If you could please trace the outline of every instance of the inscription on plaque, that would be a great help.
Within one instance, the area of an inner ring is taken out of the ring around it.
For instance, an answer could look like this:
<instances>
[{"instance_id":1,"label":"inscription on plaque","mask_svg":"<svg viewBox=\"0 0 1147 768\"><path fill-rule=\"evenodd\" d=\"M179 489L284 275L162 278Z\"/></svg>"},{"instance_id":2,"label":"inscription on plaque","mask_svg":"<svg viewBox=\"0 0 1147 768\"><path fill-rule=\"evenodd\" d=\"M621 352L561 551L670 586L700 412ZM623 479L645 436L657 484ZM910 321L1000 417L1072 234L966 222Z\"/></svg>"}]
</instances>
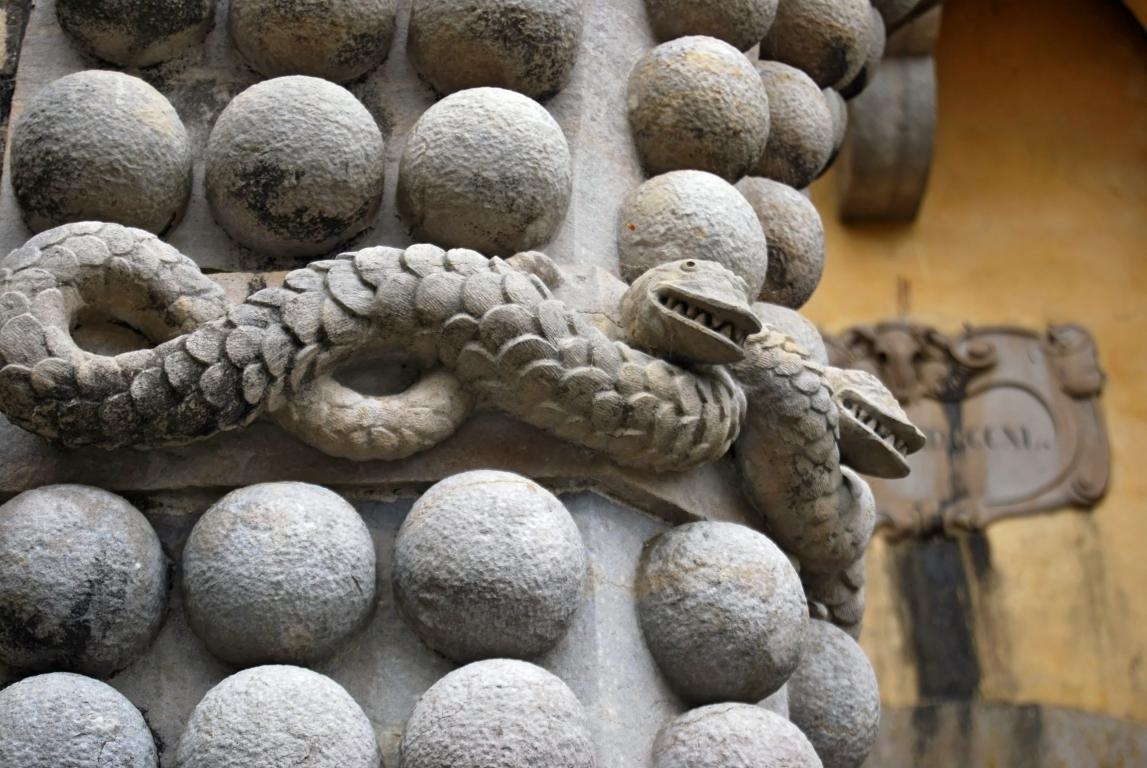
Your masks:
<instances>
[{"instance_id":1,"label":"inscription on plaque","mask_svg":"<svg viewBox=\"0 0 1147 768\"><path fill-rule=\"evenodd\" d=\"M832 365L863 369L880 376L928 438L926 448L910 458L912 474L902 481L873 481L882 526L893 535L923 534L956 528L979 529L997 519L1070 507L1091 508L1103 497L1109 481L1109 446L1099 401L1104 381L1092 335L1079 325L1053 325L1043 332L1014 327L970 327L954 337L908 321L890 321L871 326L856 326L827 339Z\"/></svg>"}]
</instances>

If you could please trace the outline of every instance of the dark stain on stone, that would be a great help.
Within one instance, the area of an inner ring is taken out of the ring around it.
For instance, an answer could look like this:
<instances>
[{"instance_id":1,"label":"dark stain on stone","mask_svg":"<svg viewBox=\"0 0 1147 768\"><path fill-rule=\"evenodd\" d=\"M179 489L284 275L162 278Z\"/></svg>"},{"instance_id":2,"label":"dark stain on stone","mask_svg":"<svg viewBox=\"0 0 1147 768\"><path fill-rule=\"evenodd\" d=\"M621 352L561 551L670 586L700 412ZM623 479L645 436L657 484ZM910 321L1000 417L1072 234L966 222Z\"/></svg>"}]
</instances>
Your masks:
<instances>
[{"instance_id":1,"label":"dark stain on stone","mask_svg":"<svg viewBox=\"0 0 1147 768\"><path fill-rule=\"evenodd\" d=\"M970 610L964 563L958 542L945 536L909 541L894 546L892 551L902 605L917 666L918 694L923 700L966 700L976 696L981 674L974 638L974 621Z\"/></svg>"},{"instance_id":2,"label":"dark stain on stone","mask_svg":"<svg viewBox=\"0 0 1147 768\"><path fill-rule=\"evenodd\" d=\"M145 2L126 4L121 0L69 0L56 5L61 25L66 30L96 27L124 32L132 38L132 51L137 53L168 37L203 23L209 18L213 19L214 3L203 0L167 0L163 3ZM130 8L129 12L125 13L125 7Z\"/></svg>"}]
</instances>

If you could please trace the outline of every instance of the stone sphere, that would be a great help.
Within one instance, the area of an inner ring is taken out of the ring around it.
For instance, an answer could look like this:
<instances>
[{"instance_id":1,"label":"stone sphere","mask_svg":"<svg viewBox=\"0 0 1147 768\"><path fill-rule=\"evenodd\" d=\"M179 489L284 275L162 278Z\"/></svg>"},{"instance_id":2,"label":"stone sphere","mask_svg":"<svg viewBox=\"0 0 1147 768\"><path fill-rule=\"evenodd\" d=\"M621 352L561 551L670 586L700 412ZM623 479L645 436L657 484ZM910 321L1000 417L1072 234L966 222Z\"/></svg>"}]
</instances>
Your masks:
<instances>
[{"instance_id":1,"label":"stone sphere","mask_svg":"<svg viewBox=\"0 0 1147 768\"><path fill-rule=\"evenodd\" d=\"M860 69L851 80L837 83L841 96L846 99L851 99L863 92L874 76L883 58L886 42L886 31L883 19L879 11L874 7L870 8L865 59Z\"/></svg>"},{"instance_id":2,"label":"stone sphere","mask_svg":"<svg viewBox=\"0 0 1147 768\"><path fill-rule=\"evenodd\" d=\"M824 340L816 326L799 312L780 305L756 301L751 307L764 324L786 334L806 350L813 361L823 365L829 365L829 358Z\"/></svg>"},{"instance_id":3,"label":"stone sphere","mask_svg":"<svg viewBox=\"0 0 1147 768\"><path fill-rule=\"evenodd\" d=\"M848 107L843 97L835 89L827 88L822 91L833 121L833 148L829 158L821 172L822 175L835 161L844 143L848 127Z\"/></svg>"},{"instance_id":4,"label":"stone sphere","mask_svg":"<svg viewBox=\"0 0 1147 768\"><path fill-rule=\"evenodd\" d=\"M428 646L457 662L496 657L531 658L551 649L564 635L583 597L587 570L587 557L580 533L569 512L556 497L528 478L506 472L480 470L460 473L433 485L416 503L398 531L395 547L393 583L398 607L407 622Z\"/></svg>"},{"instance_id":5,"label":"stone sphere","mask_svg":"<svg viewBox=\"0 0 1147 768\"><path fill-rule=\"evenodd\" d=\"M814 620L809 622L801 662L789 681L790 718L809 738L826 768L856 768L862 764L875 743L880 719L880 702L876 676L862 649L846 632L825 621Z\"/></svg>"},{"instance_id":6,"label":"stone sphere","mask_svg":"<svg viewBox=\"0 0 1147 768\"><path fill-rule=\"evenodd\" d=\"M215 0L88 0L56 0L56 11L59 24L80 49L98 58L124 67L146 67L174 57L189 47L202 43L214 23Z\"/></svg>"},{"instance_id":7,"label":"stone sphere","mask_svg":"<svg viewBox=\"0 0 1147 768\"><path fill-rule=\"evenodd\" d=\"M781 63L769 61L756 63L769 98L770 120L770 131L765 151L752 170L751 175L765 177L779 181L797 189L804 189L817 177L826 164L834 149L835 123L821 89L802 71Z\"/></svg>"},{"instance_id":8,"label":"stone sphere","mask_svg":"<svg viewBox=\"0 0 1147 768\"><path fill-rule=\"evenodd\" d=\"M653 266L685 259L705 259L717 262L744 279L754 298L764 285L769 262L769 246L760 222L749 203L732 185L715 175L699 171L673 171L646 181L628 195L621 208L618 231L618 252L623 279L631 282Z\"/></svg>"},{"instance_id":9,"label":"stone sphere","mask_svg":"<svg viewBox=\"0 0 1147 768\"><path fill-rule=\"evenodd\" d=\"M787 719L773 712L750 704L724 703L710 705L689 711L677 718L660 732L654 744L653 768L821 768L821 762L807 737Z\"/></svg>"},{"instance_id":10,"label":"stone sphere","mask_svg":"<svg viewBox=\"0 0 1147 768\"><path fill-rule=\"evenodd\" d=\"M71 74L54 81L35 94L12 130L10 156L13 188L26 225L35 232L76 221L93 220L118 223L163 235L181 220L192 186L192 152L188 135L176 111L162 94L140 79L116 72L92 70Z\"/></svg>"},{"instance_id":11,"label":"stone sphere","mask_svg":"<svg viewBox=\"0 0 1147 768\"><path fill-rule=\"evenodd\" d=\"M660 42L691 35L704 35L722 40L745 52L764 38L773 22L778 6L778 0L723 0L717 3L710 0L645 0L646 9L656 37Z\"/></svg>"},{"instance_id":12,"label":"stone sphere","mask_svg":"<svg viewBox=\"0 0 1147 768\"><path fill-rule=\"evenodd\" d=\"M96 488L77 485L55 485L21 493L0 507L0 663L22 673L65 669L104 678L128 665L148 647L163 622L167 597L167 563L158 537L144 516L123 498Z\"/></svg>"},{"instance_id":13,"label":"stone sphere","mask_svg":"<svg viewBox=\"0 0 1147 768\"><path fill-rule=\"evenodd\" d=\"M424 693L411 714L402 738L400 768L594 768L595 758L587 717L581 703L563 681L540 667L517 660L494 659L476 662L447 674Z\"/></svg>"},{"instance_id":14,"label":"stone sphere","mask_svg":"<svg viewBox=\"0 0 1147 768\"><path fill-rule=\"evenodd\" d=\"M155 768L158 764L156 745L146 722L138 709L115 689L97 680L72 673L50 673L24 679L0 691L0 765L10 768Z\"/></svg>"},{"instance_id":15,"label":"stone sphere","mask_svg":"<svg viewBox=\"0 0 1147 768\"><path fill-rule=\"evenodd\" d=\"M762 156L769 134L769 103L765 88L751 62L736 48L712 37L690 36L663 43L642 56L630 73L628 85L628 116L637 151L649 176L680 169L706 170L732 182L745 175Z\"/></svg>"},{"instance_id":16,"label":"stone sphere","mask_svg":"<svg viewBox=\"0 0 1147 768\"><path fill-rule=\"evenodd\" d=\"M733 523L699 522L680 526L648 542L639 569L637 584L639 618L648 648L671 687L684 699L695 704L724 701L756 702L779 689L796 667L809 614L799 576L784 553L763 534Z\"/></svg>"},{"instance_id":17,"label":"stone sphere","mask_svg":"<svg viewBox=\"0 0 1147 768\"><path fill-rule=\"evenodd\" d=\"M759 296L762 301L798 310L811 298L821 279L825 260L825 238L823 224L818 212L810 200L790 186L766 178L750 177L740 181L736 187L754 210L768 242L768 272Z\"/></svg>"},{"instance_id":18,"label":"stone sphere","mask_svg":"<svg viewBox=\"0 0 1147 768\"><path fill-rule=\"evenodd\" d=\"M274 77L285 75L309 75L337 82L347 82L360 77L375 68L384 61L390 49L396 22L396 0L231 0L228 15L229 32L244 61L263 75Z\"/></svg>"},{"instance_id":19,"label":"stone sphere","mask_svg":"<svg viewBox=\"0 0 1147 768\"><path fill-rule=\"evenodd\" d=\"M583 24L581 0L413 0L408 43L411 59L416 69L439 94L448 94L465 89L488 86L509 89L543 101L566 86L576 61Z\"/></svg>"},{"instance_id":20,"label":"stone sphere","mask_svg":"<svg viewBox=\"0 0 1147 768\"><path fill-rule=\"evenodd\" d=\"M238 672L213 687L194 709L179 742L175 762L180 768L281 768L285 766L305 766L309 768L381 768L381 757L371 722L353 698L334 680L307 669L289 666L262 666Z\"/></svg>"},{"instance_id":21,"label":"stone sphere","mask_svg":"<svg viewBox=\"0 0 1147 768\"><path fill-rule=\"evenodd\" d=\"M799 68L809 75L821 88L848 83L858 74L868 55L871 43L870 0L801 0L801 2L784 2L780 4L774 21L768 33L761 42L760 55L762 59L778 61Z\"/></svg>"},{"instance_id":22,"label":"stone sphere","mask_svg":"<svg viewBox=\"0 0 1147 768\"><path fill-rule=\"evenodd\" d=\"M350 92L323 79L301 76L275 78L254 85L237 95L220 114L209 136L206 160L206 194L215 219L233 239L254 250L291 258L323 255L372 225L382 199L384 167L384 146L381 132L369 112Z\"/></svg>"},{"instance_id":23,"label":"stone sphere","mask_svg":"<svg viewBox=\"0 0 1147 768\"><path fill-rule=\"evenodd\" d=\"M183 555L183 586L186 614L193 630L216 656L239 666L277 662L312 663L331 654L368 621L374 605L376 576L375 552L370 532L352 505L327 489L295 481L253 485L227 494L203 514L189 536Z\"/></svg>"},{"instance_id":24,"label":"stone sphere","mask_svg":"<svg viewBox=\"0 0 1147 768\"><path fill-rule=\"evenodd\" d=\"M572 180L571 157L566 138L556 121L536 102L516 92L498 88L476 88L449 95L427 110L411 129L400 163L397 197L399 214L414 236L448 248L465 247L490 255L508 256L545 244L554 236L563 221L570 198Z\"/></svg>"}]
</instances>

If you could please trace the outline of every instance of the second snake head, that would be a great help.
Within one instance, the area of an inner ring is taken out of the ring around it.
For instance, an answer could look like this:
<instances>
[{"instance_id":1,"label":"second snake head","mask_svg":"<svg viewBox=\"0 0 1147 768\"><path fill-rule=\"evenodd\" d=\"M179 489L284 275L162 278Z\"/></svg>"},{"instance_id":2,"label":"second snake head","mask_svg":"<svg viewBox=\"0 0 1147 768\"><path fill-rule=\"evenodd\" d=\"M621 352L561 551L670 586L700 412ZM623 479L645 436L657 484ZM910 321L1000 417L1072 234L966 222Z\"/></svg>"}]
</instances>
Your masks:
<instances>
[{"instance_id":1,"label":"second snake head","mask_svg":"<svg viewBox=\"0 0 1147 768\"><path fill-rule=\"evenodd\" d=\"M907 456L921 449L925 443L925 436L910 420L896 399L878 378L862 370L828 367L824 369L840 414L840 435L839 444L842 462L862 474L886 478L902 478L910 473Z\"/></svg>"},{"instance_id":2,"label":"second snake head","mask_svg":"<svg viewBox=\"0 0 1147 768\"><path fill-rule=\"evenodd\" d=\"M744 342L748 336L760 332L763 326L749 304L747 285L742 279L715 262L691 259L667 263L649 269L635 280L623 298L621 310L622 325L631 344L667 359L683 363L724 364L737 362L744 357Z\"/></svg>"}]
</instances>

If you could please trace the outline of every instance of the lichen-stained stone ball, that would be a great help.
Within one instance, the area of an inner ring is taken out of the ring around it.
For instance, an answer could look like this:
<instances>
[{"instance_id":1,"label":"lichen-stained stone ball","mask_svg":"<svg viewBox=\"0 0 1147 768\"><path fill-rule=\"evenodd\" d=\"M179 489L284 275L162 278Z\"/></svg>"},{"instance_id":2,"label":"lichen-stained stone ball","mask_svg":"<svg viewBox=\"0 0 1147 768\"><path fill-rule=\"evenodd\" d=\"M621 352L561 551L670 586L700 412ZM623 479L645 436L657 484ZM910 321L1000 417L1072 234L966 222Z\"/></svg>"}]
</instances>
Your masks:
<instances>
[{"instance_id":1,"label":"lichen-stained stone ball","mask_svg":"<svg viewBox=\"0 0 1147 768\"><path fill-rule=\"evenodd\" d=\"M834 148L834 120L821 90L806 74L795 68L779 62L768 61L756 63L764 86L768 93L770 116L770 131L765 151L751 171L751 175L770 178L798 189L806 188L825 166Z\"/></svg>"},{"instance_id":2,"label":"lichen-stained stone ball","mask_svg":"<svg viewBox=\"0 0 1147 768\"><path fill-rule=\"evenodd\" d=\"M705 706L687 712L662 729L653 746L653 768L821 768L821 762L809 740L796 726L782 716L757 706L739 703L724 703Z\"/></svg>"},{"instance_id":3,"label":"lichen-stained stone ball","mask_svg":"<svg viewBox=\"0 0 1147 768\"><path fill-rule=\"evenodd\" d=\"M530 658L549 650L565 633L584 594L588 560L580 533L569 512L556 497L529 479L509 472L478 470L457 474L434 485L418 500L400 528L395 545L393 580L397 605L410 626L429 647L458 662L495 657Z\"/></svg>"},{"instance_id":4,"label":"lichen-stained stone ball","mask_svg":"<svg viewBox=\"0 0 1147 768\"><path fill-rule=\"evenodd\" d=\"M264 666L243 670L223 680L206 694L193 711L178 744L174 764L180 768L281 768L285 766L305 766L309 768L381 768L381 757L371 722L353 698L336 681L310 670L292 666Z\"/></svg>"},{"instance_id":5,"label":"lichen-stained stone ball","mask_svg":"<svg viewBox=\"0 0 1147 768\"><path fill-rule=\"evenodd\" d=\"M0 507L0 663L22 673L64 669L103 678L125 667L147 648L163 622L167 597L167 562L156 534L144 516L123 498L98 488L76 485L53 485L21 493Z\"/></svg>"},{"instance_id":6,"label":"lichen-stained stone ball","mask_svg":"<svg viewBox=\"0 0 1147 768\"><path fill-rule=\"evenodd\" d=\"M542 106L519 93L499 88L474 88L449 95L424 112L411 130L400 163L396 204L403 221L416 237L444 247L465 247L490 255L508 256L543 245L555 235L565 216L571 193L572 175L570 150L561 128Z\"/></svg>"},{"instance_id":7,"label":"lichen-stained stone ball","mask_svg":"<svg viewBox=\"0 0 1147 768\"><path fill-rule=\"evenodd\" d=\"M790 719L802 730L812 743L826 768L856 768L862 764L875 743L880 719L880 703L876 677L871 665L860 646L844 631L825 621L811 620L806 633L802 660L789 681Z\"/></svg>"},{"instance_id":8,"label":"lichen-stained stone ball","mask_svg":"<svg viewBox=\"0 0 1147 768\"><path fill-rule=\"evenodd\" d=\"M799 577L786 555L764 535L738 524L700 521L680 526L649 541L643 554L637 579L638 613L647 645L669 685L686 701L699 704L723 701L756 702L779 689L799 662L808 611Z\"/></svg>"},{"instance_id":9,"label":"lichen-stained stone ball","mask_svg":"<svg viewBox=\"0 0 1147 768\"><path fill-rule=\"evenodd\" d=\"M56 12L60 25L71 37L80 49L103 60L125 67L146 67L174 57L189 47L202 43L214 22L215 0L100 0L56 0Z\"/></svg>"},{"instance_id":10,"label":"lichen-stained stone ball","mask_svg":"<svg viewBox=\"0 0 1147 768\"><path fill-rule=\"evenodd\" d=\"M769 248L764 231L752 207L732 185L715 175L699 171L674 171L653 178L643 183L627 196L620 211L618 233L618 252L622 277L630 283L653 266L685 259L705 259L717 262L745 280L753 298L761 291L768 270Z\"/></svg>"},{"instance_id":11,"label":"lichen-stained stone ball","mask_svg":"<svg viewBox=\"0 0 1147 768\"><path fill-rule=\"evenodd\" d=\"M567 84L576 61L583 24L582 0L413 0L408 45L413 65L438 93L445 94L476 87L498 87L516 91L541 101L557 93Z\"/></svg>"},{"instance_id":12,"label":"lichen-stained stone ball","mask_svg":"<svg viewBox=\"0 0 1147 768\"><path fill-rule=\"evenodd\" d=\"M310 75L341 83L353 80L369 72L384 61L389 51L395 30L396 0L231 0L228 12L228 25L231 37L244 60L258 72L271 77L287 75Z\"/></svg>"},{"instance_id":13,"label":"lichen-stained stone ball","mask_svg":"<svg viewBox=\"0 0 1147 768\"><path fill-rule=\"evenodd\" d=\"M825 239L822 221L814 205L801 193L789 186L766 178L749 177L740 181L736 187L755 211L768 243L768 272L759 296L763 301L797 310L809 300L819 283L824 269L825 253Z\"/></svg>"},{"instance_id":14,"label":"lichen-stained stone ball","mask_svg":"<svg viewBox=\"0 0 1147 768\"><path fill-rule=\"evenodd\" d=\"M233 239L254 250L286 257L306 257L324 254L372 225L382 199L384 169L384 146L382 134L370 113L350 92L324 79L291 75L260 82L238 94L219 115L208 139L206 163L206 195L215 219Z\"/></svg>"},{"instance_id":15,"label":"lichen-stained stone ball","mask_svg":"<svg viewBox=\"0 0 1147 768\"><path fill-rule=\"evenodd\" d=\"M730 44L742 51L746 51L758 43L764 38L775 16L779 0L723 0L717 3L710 0L645 0L645 5L654 33L659 40L665 41L684 36L701 35L717 38Z\"/></svg>"},{"instance_id":16,"label":"lichen-stained stone ball","mask_svg":"<svg viewBox=\"0 0 1147 768\"><path fill-rule=\"evenodd\" d=\"M77 674L57 672L26 678L0 691L0 765L11 768L154 768L158 765L156 745L146 722L138 709L115 689L97 680Z\"/></svg>"},{"instance_id":17,"label":"lichen-stained stone ball","mask_svg":"<svg viewBox=\"0 0 1147 768\"><path fill-rule=\"evenodd\" d=\"M762 59L779 61L804 70L821 88L847 84L858 74L869 52L871 37L869 0L780 0L774 21L768 33L761 42L760 55Z\"/></svg>"},{"instance_id":18,"label":"lichen-stained stone ball","mask_svg":"<svg viewBox=\"0 0 1147 768\"><path fill-rule=\"evenodd\" d=\"M631 70L628 85L628 119L640 159L649 176L682 169L707 170L731 182L745 175L763 154L770 130L768 95L751 62L736 48L712 37L690 36L663 43L645 54Z\"/></svg>"},{"instance_id":19,"label":"lichen-stained stone ball","mask_svg":"<svg viewBox=\"0 0 1147 768\"><path fill-rule=\"evenodd\" d=\"M192 152L187 132L176 111L163 95L141 79L117 72L88 70L61 77L35 94L11 131L10 159L13 189L25 223L34 233L69 222L91 220L114 222L163 234L181 220L192 186Z\"/></svg>"},{"instance_id":20,"label":"lichen-stained stone ball","mask_svg":"<svg viewBox=\"0 0 1147 768\"><path fill-rule=\"evenodd\" d=\"M375 549L368 529L353 507L335 493L321 487L297 482L255 484L229 493L205 512L190 533L183 555L183 587L186 611L191 627L215 655L238 666L278 662L313 663L331 654L369 619L374 603L376 575Z\"/></svg>"},{"instance_id":21,"label":"lichen-stained stone ball","mask_svg":"<svg viewBox=\"0 0 1147 768\"><path fill-rule=\"evenodd\" d=\"M753 310L761 320L763 324L786 334L808 352L812 360L822 365L829 365L828 353L824 340L816 326L799 312L780 305L762 302L757 302L752 305Z\"/></svg>"},{"instance_id":22,"label":"lichen-stained stone ball","mask_svg":"<svg viewBox=\"0 0 1147 768\"><path fill-rule=\"evenodd\" d=\"M596 762L586 712L572 691L558 677L530 663L502 658L472 663L446 675L425 692L410 715L402 738L400 768L594 768Z\"/></svg>"}]
</instances>

